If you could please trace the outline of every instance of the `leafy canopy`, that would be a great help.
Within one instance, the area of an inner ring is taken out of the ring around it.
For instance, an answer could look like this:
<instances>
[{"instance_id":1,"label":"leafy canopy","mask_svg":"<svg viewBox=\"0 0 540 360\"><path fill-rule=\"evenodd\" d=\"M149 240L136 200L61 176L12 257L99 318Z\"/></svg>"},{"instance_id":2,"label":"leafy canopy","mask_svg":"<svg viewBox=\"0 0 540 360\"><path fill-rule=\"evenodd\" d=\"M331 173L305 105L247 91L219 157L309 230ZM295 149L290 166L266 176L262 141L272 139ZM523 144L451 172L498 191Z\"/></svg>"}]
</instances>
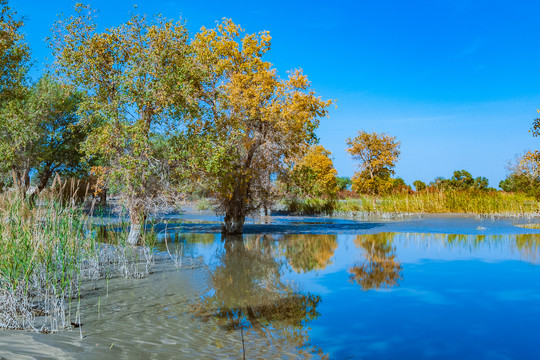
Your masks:
<instances>
[{"instance_id":1,"label":"leafy canopy","mask_svg":"<svg viewBox=\"0 0 540 360\"><path fill-rule=\"evenodd\" d=\"M30 51L21 32L23 21L17 18L17 14L8 5L8 0L0 0L0 108L10 101L23 95L26 75L30 65Z\"/></svg>"},{"instance_id":2,"label":"leafy canopy","mask_svg":"<svg viewBox=\"0 0 540 360\"><path fill-rule=\"evenodd\" d=\"M348 146L347 151L352 155L353 159L359 161L360 171L355 173L353 180L353 190L359 193L381 194L386 192L392 188L393 183L390 177L394 172L393 170L400 154L400 143L395 138L385 134L369 133L360 130L355 138L349 138L346 142Z\"/></svg>"},{"instance_id":3,"label":"leafy canopy","mask_svg":"<svg viewBox=\"0 0 540 360\"><path fill-rule=\"evenodd\" d=\"M69 175L75 175L87 172L86 163L80 150L80 146L91 129L79 123L77 111L84 97L82 93L75 90L71 87L58 83L51 75L45 75L29 89L25 93L22 98L11 101L0 113L0 165L3 171L11 171L16 185L25 190L29 188L30 172L34 173L40 180L38 191L42 190L53 173Z\"/></svg>"},{"instance_id":4,"label":"leafy canopy","mask_svg":"<svg viewBox=\"0 0 540 360\"><path fill-rule=\"evenodd\" d=\"M81 107L80 115L83 122L95 124L95 128L86 141L84 147L86 155L102 157L109 168L101 174L106 174L111 183L116 184L126 200L130 211L143 212L149 200L153 199L163 186L163 163L156 159L155 139L154 134L164 132L175 126L191 103L189 97L193 75L190 49L188 45L188 33L183 23L166 20L160 17L148 19L144 16L134 15L124 24L98 32L90 6L76 4L76 15L56 24L51 42L56 58L57 69L67 80L86 92L87 96Z\"/></svg>"},{"instance_id":5,"label":"leafy canopy","mask_svg":"<svg viewBox=\"0 0 540 360\"><path fill-rule=\"evenodd\" d=\"M293 189L301 196L331 198L336 198L338 189L336 176L337 172L330 157L331 153L321 145L316 145L311 147L305 156L299 161L295 165L292 170L290 175Z\"/></svg>"},{"instance_id":6,"label":"leafy canopy","mask_svg":"<svg viewBox=\"0 0 540 360\"><path fill-rule=\"evenodd\" d=\"M538 200L540 197L540 170L539 163L535 157L531 155L531 151L518 158L512 163L509 164L508 168L510 172L506 178L499 183L499 187L504 191L509 192L522 192L528 195L536 197Z\"/></svg>"},{"instance_id":7,"label":"leafy canopy","mask_svg":"<svg viewBox=\"0 0 540 360\"><path fill-rule=\"evenodd\" d=\"M177 137L176 158L179 169L190 169L188 179L205 187L219 202L218 212L226 214L225 222L233 218L242 223L246 214L257 209L270 193L272 176L286 169L285 163L299 159L316 140L315 131L319 123L319 119L327 114L326 108L333 102L321 100L311 88L308 80L301 70L291 71L287 79L281 79L271 63L263 60L263 56L269 51L271 37L267 31L256 34L244 34L244 29L225 18L215 29L202 28L192 43L198 68L203 73L203 80L198 87L196 94L200 111L188 124L186 133Z\"/></svg>"}]
</instances>

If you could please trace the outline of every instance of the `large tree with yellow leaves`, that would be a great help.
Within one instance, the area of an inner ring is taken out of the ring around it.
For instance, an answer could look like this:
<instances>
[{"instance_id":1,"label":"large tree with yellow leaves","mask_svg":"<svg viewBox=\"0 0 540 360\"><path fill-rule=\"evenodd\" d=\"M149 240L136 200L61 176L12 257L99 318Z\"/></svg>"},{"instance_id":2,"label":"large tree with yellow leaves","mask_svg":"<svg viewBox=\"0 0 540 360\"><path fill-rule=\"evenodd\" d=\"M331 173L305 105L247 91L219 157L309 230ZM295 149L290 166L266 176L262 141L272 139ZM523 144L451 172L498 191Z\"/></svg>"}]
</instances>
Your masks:
<instances>
[{"instance_id":1,"label":"large tree with yellow leaves","mask_svg":"<svg viewBox=\"0 0 540 360\"><path fill-rule=\"evenodd\" d=\"M256 34L244 34L243 28L226 19L214 29L203 29L196 35L192 45L196 55L197 65L205 80L198 89L199 107L202 111L189 124L187 133L179 139L180 148L176 148L177 159L182 170L190 169L189 178L203 185L218 201L217 213L224 215L223 233L233 234L242 233L245 217L251 212L257 210L269 195L273 176L284 170L286 162L293 162L302 157L310 146L316 142L315 131L318 127L320 118L326 116L331 100L323 101L310 87L310 83L301 70L291 71L287 79L281 79L272 64L263 60L263 56L270 48L270 36L267 31Z\"/></svg>"}]
</instances>

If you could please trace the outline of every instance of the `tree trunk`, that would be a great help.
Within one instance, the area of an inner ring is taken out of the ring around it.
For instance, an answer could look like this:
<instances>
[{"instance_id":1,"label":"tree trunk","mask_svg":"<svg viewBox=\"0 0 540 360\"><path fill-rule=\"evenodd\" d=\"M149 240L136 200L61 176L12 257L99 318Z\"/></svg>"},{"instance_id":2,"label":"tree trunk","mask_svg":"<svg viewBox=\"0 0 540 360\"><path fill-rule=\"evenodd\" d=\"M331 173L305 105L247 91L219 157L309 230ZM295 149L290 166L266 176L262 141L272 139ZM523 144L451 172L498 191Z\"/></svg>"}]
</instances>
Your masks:
<instances>
[{"instance_id":1,"label":"tree trunk","mask_svg":"<svg viewBox=\"0 0 540 360\"><path fill-rule=\"evenodd\" d=\"M249 188L250 184L249 180L239 179L236 185L231 198L225 202L224 206L225 210L225 217L221 229L222 234L242 234L246 215L248 211L248 206L250 195Z\"/></svg>"},{"instance_id":2,"label":"tree trunk","mask_svg":"<svg viewBox=\"0 0 540 360\"><path fill-rule=\"evenodd\" d=\"M225 234L221 237L224 243L224 247L226 251L226 255L233 258L235 254L239 254L239 252L242 256L245 251L245 247L244 243L243 236L235 234Z\"/></svg>"},{"instance_id":3,"label":"tree trunk","mask_svg":"<svg viewBox=\"0 0 540 360\"><path fill-rule=\"evenodd\" d=\"M107 189L103 189L100 191L99 198L99 206L104 208L107 207Z\"/></svg>"},{"instance_id":4,"label":"tree trunk","mask_svg":"<svg viewBox=\"0 0 540 360\"><path fill-rule=\"evenodd\" d=\"M131 224L130 222L130 231L128 236L127 243L131 245L137 245L141 238L141 236L144 231L144 226L146 219L146 215L147 217L146 211L142 205L131 205L129 212Z\"/></svg>"},{"instance_id":5,"label":"tree trunk","mask_svg":"<svg viewBox=\"0 0 540 360\"><path fill-rule=\"evenodd\" d=\"M31 194L29 200L32 205L34 205L36 201L37 196L41 193L46 186L49 180L53 173L51 166L47 164L45 168L41 174L40 175L40 180L38 185L34 192Z\"/></svg>"},{"instance_id":6,"label":"tree trunk","mask_svg":"<svg viewBox=\"0 0 540 360\"><path fill-rule=\"evenodd\" d=\"M30 170L29 166L24 165L24 169L20 170L21 169L12 165L12 174L14 185L20 193L21 193L22 197L26 199L26 194L30 186L30 175L29 177Z\"/></svg>"},{"instance_id":7,"label":"tree trunk","mask_svg":"<svg viewBox=\"0 0 540 360\"><path fill-rule=\"evenodd\" d=\"M19 180L20 176L19 175L19 171L14 167L16 166L12 166L11 172L12 176L13 183L16 188L20 188L20 184Z\"/></svg>"},{"instance_id":8,"label":"tree trunk","mask_svg":"<svg viewBox=\"0 0 540 360\"><path fill-rule=\"evenodd\" d=\"M231 209L227 209L223 224L221 230L223 234L227 234L231 235L238 234L243 234L243 228L245 220L245 211L241 211L244 209L236 208Z\"/></svg>"}]
</instances>

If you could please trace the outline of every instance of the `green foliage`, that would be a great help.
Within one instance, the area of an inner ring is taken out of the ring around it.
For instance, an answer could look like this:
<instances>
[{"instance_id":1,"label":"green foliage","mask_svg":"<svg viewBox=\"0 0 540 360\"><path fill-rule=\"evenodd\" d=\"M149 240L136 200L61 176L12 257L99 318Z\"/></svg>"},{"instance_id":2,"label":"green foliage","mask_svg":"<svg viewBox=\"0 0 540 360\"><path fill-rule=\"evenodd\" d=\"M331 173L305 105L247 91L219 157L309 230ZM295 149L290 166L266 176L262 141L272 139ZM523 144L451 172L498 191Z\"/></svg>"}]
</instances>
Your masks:
<instances>
[{"instance_id":1,"label":"green foliage","mask_svg":"<svg viewBox=\"0 0 540 360\"><path fill-rule=\"evenodd\" d=\"M540 200L540 179L531 177L530 175L526 174L510 173L507 178L499 183L499 187L506 192L521 192L534 197Z\"/></svg>"},{"instance_id":2,"label":"green foliage","mask_svg":"<svg viewBox=\"0 0 540 360\"><path fill-rule=\"evenodd\" d=\"M461 191L476 190L485 191L490 190L489 186L488 179L484 177L473 178L469 172L465 170L455 170L451 179L445 179L441 177L436 178L433 182L430 183L430 186L438 189L457 190Z\"/></svg>"},{"instance_id":3,"label":"green foliage","mask_svg":"<svg viewBox=\"0 0 540 360\"><path fill-rule=\"evenodd\" d=\"M49 75L45 75L29 89L20 99L12 100L0 113L0 165L3 172L11 171L18 187L25 192L28 188L30 179L29 175L32 171L39 180L37 193L43 190L54 173L69 176L87 174L89 169L88 163L84 160L79 148L90 132L90 127L80 123L76 113L84 97L82 93L75 90L71 87L61 84Z\"/></svg>"},{"instance_id":4,"label":"green foliage","mask_svg":"<svg viewBox=\"0 0 540 360\"><path fill-rule=\"evenodd\" d=\"M513 215L530 215L540 211L540 203L532 197L521 193L507 193L490 190L486 191L478 191L470 190L464 191L437 189L412 193L391 194L380 196L363 195L358 199L351 199L337 202L335 212L346 212L357 211L373 213L459 213Z\"/></svg>"},{"instance_id":5,"label":"green foliage","mask_svg":"<svg viewBox=\"0 0 540 360\"><path fill-rule=\"evenodd\" d=\"M540 199L540 171L537 153L533 153L529 152L524 155L517 158L514 162L509 164L508 168L510 171L506 179L500 182L499 186L503 191L510 192L519 192L524 193L530 196L534 196L536 199Z\"/></svg>"},{"instance_id":6,"label":"green foliage","mask_svg":"<svg viewBox=\"0 0 540 360\"><path fill-rule=\"evenodd\" d=\"M303 199L293 198L291 199L285 199L283 202L288 212L296 214L305 214L309 215L316 214L332 214L334 210L336 205L336 199L320 198L307 198Z\"/></svg>"},{"instance_id":7,"label":"green foliage","mask_svg":"<svg viewBox=\"0 0 540 360\"><path fill-rule=\"evenodd\" d=\"M340 191L351 190L352 182L352 180L348 177L336 177L336 181L338 189L338 191Z\"/></svg>"},{"instance_id":8,"label":"green foliage","mask_svg":"<svg viewBox=\"0 0 540 360\"><path fill-rule=\"evenodd\" d=\"M50 44L56 57L57 70L76 86L85 90L87 94L80 111L81 121L96 125L84 145L85 154L102 158L107 169L100 172L109 182L116 184L130 212L132 224L140 224L146 217L149 203L160 196L167 184L166 162L156 159L162 149L152 136L156 133L164 133L173 129L187 112L197 110L191 99L196 79L188 34L183 23L169 21L159 17L149 21L145 16L133 15L129 21L114 28L98 31L90 8L77 3L75 16L57 22Z\"/></svg>"},{"instance_id":9,"label":"green foliage","mask_svg":"<svg viewBox=\"0 0 540 360\"><path fill-rule=\"evenodd\" d=\"M458 171L454 171L453 175L448 184L450 187L455 189L462 190L469 189L473 187L475 181L474 180L471 174L465 170L456 170Z\"/></svg>"},{"instance_id":10,"label":"green foliage","mask_svg":"<svg viewBox=\"0 0 540 360\"><path fill-rule=\"evenodd\" d=\"M134 276L139 277L147 273L151 254L149 247L124 246L126 235L111 231L94 231L92 220L83 213L83 209L74 206L64 207L59 200L59 196L44 197L42 193L40 206L31 206L18 192L8 192L0 195L0 263L0 329L25 329L37 331L56 331L65 327L69 328L72 321L80 323L79 311L72 308L86 280L94 281L100 278L116 276ZM154 246L155 236L145 238L147 246ZM114 247L97 243L98 239L116 243Z\"/></svg>"},{"instance_id":11,"label":"green foliage","mask_svg":"<svg viewBox=\"0 0 540 360\"><path fill-rule=\"evenodd\" d=\"M406 184L404 180L403 179L398 177L399 178L395 178L391 179L392 183L392 185L390 191L393 193L407 193L412 192L412 190L410 186Z\"/></svg>"},{"instance_id":12,"label":"green foliage","mask_svg":"<svg viewBox=\"0 0 540 360\"><path fill-rule=\"evenodd\" d=\"M413 185L415 188L417 192L426 189L426 184L423 182L419 180L415 180L413 183Z\"/></svg>"},{"instance_id":13,"label":"green foliage","mask_svg":"<svg viewBox=\"0 0 540 360\"><path fill-rule=\"evenodd\" d=\"M85 234L85 217L80 210L71 208L67 209L59 207L52 202L42 207L32 207L15 192L0 196L0 249L0 296L6 303L0 304L0 328L32 328L34 316L39 313L58 322L66 316L60 304L76 295L79 288L80 272L84 260L82 256L92 254L94 250L94 239ZM61 323L55 326L61 327Z\"/></svg>"},{"instance_id":14,"label":"green foliage","mask_svg":"<svg viewBox=\"0 0 540 360\"><path fill-rule=\"evenodd\" d=\"M8 5L8 0L0 0L0 109L8 102L21 97L24 93L24 87L28 70L30 66L30 53L21 30L23 24L23 20L17 18L17 14Z\"/></svg>"}]
</instances>

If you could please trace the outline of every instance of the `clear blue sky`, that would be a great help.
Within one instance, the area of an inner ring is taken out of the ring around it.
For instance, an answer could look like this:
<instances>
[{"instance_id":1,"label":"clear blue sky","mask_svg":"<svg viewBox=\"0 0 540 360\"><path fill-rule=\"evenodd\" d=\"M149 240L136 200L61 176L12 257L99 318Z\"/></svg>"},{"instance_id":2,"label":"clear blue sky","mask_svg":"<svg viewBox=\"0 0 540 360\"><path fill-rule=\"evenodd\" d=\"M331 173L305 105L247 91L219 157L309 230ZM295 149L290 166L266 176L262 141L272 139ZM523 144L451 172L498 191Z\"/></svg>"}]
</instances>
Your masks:
<instances>
[{"instance_id":1,"label":"clear blue sky","mask_svg":"<svg viewBox=\"0 0 540 360\"><path fill-rule=\"evenodd\" d=\"M323 119L318 133L322 144L333 153L335 166L341 176L351 176L357 168L345 151L345 140L360 130L386 132L399 138L402 153L395 173L409 183L417 179L427 182L438 176L449 177L455 169L467 169L475 176L486 176L494 187L506 174L505 164L516 155L538 147L540 138L533 138L528 131L540 105L540 32L538 28L540 1L467 1L463 0L391 1L270 1L114 0L92 0L91 4L99 11L98 23L103 27L114 26L125 21L136 3L140 13L153 14L160 13L169 18L184 18L192 34L202 26L213 27L215 21L227 16L250 32L269 30L273 38L268 60L273 62L283 77L289 69L301 67L311 80L313 88L325 98L336 99L338 108L331 110L329 118ZM10 5L26 18L25 31L36 61L35 77L51 57L44 41L58 13L70 13L74 0L47 1L11 0Z\"/></svg>"}]
</instances>

